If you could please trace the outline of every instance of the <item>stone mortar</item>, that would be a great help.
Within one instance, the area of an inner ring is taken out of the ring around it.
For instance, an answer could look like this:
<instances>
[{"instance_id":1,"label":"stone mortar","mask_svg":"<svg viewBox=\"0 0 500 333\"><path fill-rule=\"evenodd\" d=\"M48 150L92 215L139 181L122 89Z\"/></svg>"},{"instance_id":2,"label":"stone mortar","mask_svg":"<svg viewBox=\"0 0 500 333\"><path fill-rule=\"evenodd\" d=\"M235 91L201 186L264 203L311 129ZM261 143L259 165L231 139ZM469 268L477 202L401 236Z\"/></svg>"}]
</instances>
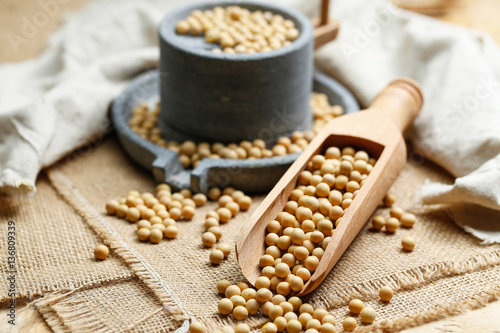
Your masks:
<instances>
[{"instance_id":1,"label":"stone mortar","mask_svg":"<svg viewBox=\"0 0 500 333\"><path fill-rule=\"evenodd\" d=\"M263 3L246 1L210 1L184 7L168 14L159 25L160 49L161 95L161 110L159 120L159 125L165 139L181 142L187 140L230 143L260 138L270 143L280 136L288 135L295 130L306 130L310 128L312 120L309 109L309 96L312 90L313 79L313 27L309 20L301 13L284 7ZM252 10L270 11L293 21L300 32L300 36L288 46L273 51L247 54L212 53L211 49L220 46L204 42L203 36L180 35L175 32L176 23L187 18L194 9L202 10L211 9L216 6L226 7L229 5L236 5Z\"/></svg>"},{"instance_id":2,"label":"stone mortar","mask_svg":"<svg viewBox=\"0 0 500 333\"><path fill-rule=\"evenodd\" d=\"M157 182L167 182L176 189L190 188L197 192L207 192L210 187L215 186L223 187L232 186L249 193L265 192L271 189L297 157L299 153L282 156L250 160L218 159L205 159L194 169L184 169L180 164L177 153L157 145L141 137L130 128L128 122L134 109L142 102L146 102L153 109L160 98L160 73L156 70L151 70L136 77L118 97L113 104L112 111L112 118L120 141L127 154L135 161L152 172ZM341 105L346 113L351 113L359 110L359 105L351 93L339 83L326 75L315 72L313 90L327 94L330 104Z\"/></svg>"}]
</instances>

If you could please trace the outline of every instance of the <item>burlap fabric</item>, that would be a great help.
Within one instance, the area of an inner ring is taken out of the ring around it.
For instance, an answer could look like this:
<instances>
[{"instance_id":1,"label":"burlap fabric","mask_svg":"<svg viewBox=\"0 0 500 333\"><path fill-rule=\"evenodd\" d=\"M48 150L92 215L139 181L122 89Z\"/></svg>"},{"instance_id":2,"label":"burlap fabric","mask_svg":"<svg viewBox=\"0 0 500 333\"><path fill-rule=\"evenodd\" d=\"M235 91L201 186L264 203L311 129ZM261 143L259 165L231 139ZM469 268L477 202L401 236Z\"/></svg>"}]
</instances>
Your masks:
<instances>
[{"instance_id":1,"label":"burlap fabric","mask_svg":"<svg viewBox=\"0 0 500 333\"><path fill-rule=\"evenodd\" d=\"M49 1L41 0L37 1L31 0L2 0L0 3L0 38L2 47L0 47L0 63L5 62L16 62L28 60L34 57L43 49L50 34L55 31L63 20L66 14L72 12L92 0L59 0Z\"/></svg>"},{"instance_id":2,"label":"burlap fabric","mask_svg":"<svg viewBox=\"0 0 500 333\"><path fill-rule=\"evenodd\" d=\"M179 238L156 245L138 242L135 235L135 226L123 220L103 215L105 202L111 198L121 197L130 190L154 191L153 178L124 155L115 137L111 136L102 143L79 151L41 174L37 182L38 193L27 202L0 197L0 270L2 277L0 284L0 310L8 300L6 256L4 249L8 220L16 220L17 242L17 265L16 295L21 304L35 305L51 328L58 332L159 332L186 331L189 317L201 320L212 330L232 320L217 314L217 302L220 298L215 289L216 282L223 277L235 282L242 279L234 253L218 267L210 266L208 259L209 250L202 247L200 239L204 213L216 205L212 203L197 211L192 222L179 222ZM340 322L347 314L346 304L353 297L360 297L367 304L376 308L378 315L376 324L359 327L359 331L393 331L431 321L469 309L480 307L500 296L500 245L483 246L474 238L455 226L440 207L419 208L412 204L415 191L426 179L447 182L453 181L446 173L431 164L411 159L391 191L398 196L398 204L418 215L418 222L413 229L401 229L393 236L370 230L367 224L323 284L306 299L316 305L328 308L338 321L337 330L341 329ZM0 61L22 60L34 56L45 42L45 36L56 28L63 13L88 1L78 0L64 3L54 17L25 43L16 48L6 44L0 51ZM39 2L6 0L0 3L0 31L5 38L10 31L20 34L24 16L30 18L42 9ZM242 213L222 227L224 231L223 242L234 242L240 229L263 197L254 197L254 204L249 212ZM397 293L389 304L380 303L377 296L378 287L385 284L392 286ZM103 241L113 249L108 260L98 262L93 257L93 248ZM400 250L400 240L405 234L417 238L417 248L410 254ZM246 320L257 329L266 319L259 315ZM8 329L0 311L0 332ZM387 215L387 209L380 209L376 214Z\"/></svg>"},{"instance_id":3,"label":"burlap fabric","mask_svg":"<svg viewBox=\"0 0 500 333\"><path fill-rule=\"evenodd\" d=\"M34 303L54 331L170 331L186 329L185 319L194 318L204 322L211 331L233 320L217 314L217 303L220 298L215 288L217 281L224 278L238 283L242 278L234 253L218 267L209 264L207 249L202 247L200 239L205 212L215 206L213 202L197 210L194 220L179 222L179 238L155 245L137 241L135 225L121 219L104 215L104 205L108 199L121 197L130 190L154 191L154 184L150 175L132 163L122 151L115 137L111 136L102 143L73 155L46 171L39 181L39 194L15 210L12 201L1 198L1 212L9 211L8 218L15 220L21 231L18 236L20 262L18 292L22 296L46 295ZM426 179L452 181L445 173L433 165L411 159L391 191L397 195L399 204L418 215L418 223L411 229L401 229L394 235L371 231L367 224L322 285L306 299L315 305L327 308L338 319L337 329L341 329L340 323L347 314L346 304L354 297L359 297L378 311L376 324L360 327L360 331L380 329L391 331L417 325L484 304L500 296L500 245L483 246L474 238L457 227L439 207L419 208L412 206L415 191ZM240 229L263 197L254 197L255 202L250 211L239 215L223 226L223 242L234 242ZM112 254L109 259L98 263L93 258L92 248L100 242L99 238L112 247ZM377 295L379 287L387 284L394 288L396 295L388 305L380 302ZM400 250L400 239L411 234L417 241L417 246L411 254ZM266 319L257 314L246 321L257 329ZM387 209L381 208L375 214L388 215ZM1 300L6 301L6 293L2 288Z\"/></svg>"},{"instance_id":4,"label":"burlap fabric","mask_svg":"<svg viewBox=\"0 0 500 333\"><path fill-rule=\"evenodd\" d=\"M42 175L38 181L40 192L30 200L22 202L4 197L0 198L0 217L2 225L0 235L2 242L0 258L2 270L7 271L7 253L6 249L7 231L7 222L11 220L16 222L16 241L17 258L16 267L19 273L16 280L16 291L19 297L28 297L59 289L70 290L84 285L97 283L101 281L112 281L130 277L133 273L117 258L102 263L102 265L97 265L88 253L93 251L93 247L100 243L100 239L90 227L81 220L72 207L65 202L50 183L46 176ZM4 301L7 296L7 285L4 279L1 284L1 292L0 301ZM81 264L85 265L85 269L75 269ZM101 278L106 276L105 280Z\"/></svg>"}]
</instances>

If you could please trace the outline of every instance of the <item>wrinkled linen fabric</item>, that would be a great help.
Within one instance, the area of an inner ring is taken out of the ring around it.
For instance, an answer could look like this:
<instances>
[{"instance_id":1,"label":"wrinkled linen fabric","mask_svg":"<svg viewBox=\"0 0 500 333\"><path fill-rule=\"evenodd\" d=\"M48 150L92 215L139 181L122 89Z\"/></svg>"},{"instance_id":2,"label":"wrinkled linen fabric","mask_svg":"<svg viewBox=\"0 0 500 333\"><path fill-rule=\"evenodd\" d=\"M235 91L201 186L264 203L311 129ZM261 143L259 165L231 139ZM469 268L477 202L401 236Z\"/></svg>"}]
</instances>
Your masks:
<instances>
[{"instance_id":1,"label":"wrinkled linen fabric","mask_svg":"<svg viewBox=\"0 0 500 333\"><path fill-rule=\"evenodd\" d=\"M446 204L450 216L462 227L487 243L500 242L500 51L494 41L486 34L452 25L400 9L388 2L380 0L369 1L359 0L344 1L336 0L331 11L342 21L338 39L318 51L316 57L318 67L342 82L356 95L363 106L367 106L379 91L392 80L400 76L409 76L421 83L425 99L425 103L412 129L407 134L417 152L441 166L457 178L452 185L428 182L417 194L423 204Z\"/></svg>"}]
</instances>

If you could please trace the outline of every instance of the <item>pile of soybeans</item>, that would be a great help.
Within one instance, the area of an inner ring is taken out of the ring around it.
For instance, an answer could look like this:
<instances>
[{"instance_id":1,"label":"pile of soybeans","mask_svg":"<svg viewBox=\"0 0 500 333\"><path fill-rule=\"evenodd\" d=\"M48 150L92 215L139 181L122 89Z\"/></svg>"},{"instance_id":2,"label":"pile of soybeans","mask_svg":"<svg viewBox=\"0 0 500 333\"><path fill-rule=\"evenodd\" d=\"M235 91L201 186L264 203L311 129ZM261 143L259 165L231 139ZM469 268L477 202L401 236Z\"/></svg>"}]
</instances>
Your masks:
<instances>
[{"instance_id":1,"label":"pile of soybeans","mask_svg":"<svg viewBox=\"0 0 500 333\"><path fill-rule=\"evenodd\" d=\"M251 12L250 10L237 6L229 6L225 8L217 6L210 10L194 10L189 17L184 20L178 22L176 26L176 32L182 35L189 34L193 36L198 36L203 34L206 42L217 44L221 47L212 48L213 53L248 53L267 52L290 45L293 41L299 37L300 33L292 20L286 19L281 15L276 15L269 11L263 12L259 10Z\"/></svg>"},{"instance_id":2,"label":"pile of soybeans","mask_svg":"<svg viewBox=\"0 0 500 333\"><path fill-rule=\"evenodd\" d=\"M286 155L303 151L318 132L325 126L327 122L345 113L343 109L340 105L330 105L327 95L315 92L311 94L310 105L314 120L312 130L304 132L295 131L290 137L280 137L275 145L268 149L265 142L259 138L252 141L245 140L238 143L223 144L219 142L211 143L202 142L198 144L189 140L182 143L164 140L157 124L160 107L158 103L154 109L150 110L146 104L141 104L135 108L129 121L132 130L143 138L148 140L160 146L179 153L179 159L184 168L195 168L204 158L252 159Z\"/></svg>"},{"instance_id":3,"label":"pile of soybeans","mask_svg":"<svg viewBox=\"0 0 500 333\"><path fill-rule=\"evenodd\" d=\"M283 211L266 224L265 253L260 259L261 275L255 282L253 287L243 280L233 285L229 280L220 280L217 285L218 292L224 296L218 303L219 314L226 316L231 315L237 320L244 320L250 315L261 313L271 320L261 328L264 333L288 332L325 333L335 332L335 318L325 310L303 302L296 294L301 291L316 269L333 234L377 161L365 151L347 147L342 148L330 147L322 154L315 155L300 174L296 188L292 191ZM207 198L204 194L194 194L188 189L173 193L168 184L159 184L156 189L156 195L131 191L124 198L109 201L106 206L108 214L116 215L138 224L138 239L159 243L163 237L175 238L178 231L176 220L193 218L196 207L206 204ZM219 223L226 223L240 211L249 209L253 200L240 191L229 187L222 190L212 187L207 194L209 199L218 201L218 209L207 212L204 224L205 232L202 236L203 245L212 249L209 259L212 264L218 265L231 253L232 245L217 242L223 234ZM415 222L415 216L394 205L395 197L389 193L382 204L391 208L388 220L378 215L373 218L373 228L377 230L386 229L387 234L393 234L400 225L411 229ZM376 320L375 308L365 306L360 299L352 299L349 304L349 312L360 317L361 322L370 324ZM251 330L246 323L239 323L235 327L225 326L217 333L245 333ZM351 331L359 325L356 316L347 316L342 323L344 330ZM393 290L387 286L380 288L380 300L387 302L393 298ZM412 251L416 242L410 237L405 237L402 242L403 249ZM190 332L206 332L203 323L192 322ZM108 255L100 257L100 252L96 252L96 258L103 259Z\"/></svg>"}]
</instances>

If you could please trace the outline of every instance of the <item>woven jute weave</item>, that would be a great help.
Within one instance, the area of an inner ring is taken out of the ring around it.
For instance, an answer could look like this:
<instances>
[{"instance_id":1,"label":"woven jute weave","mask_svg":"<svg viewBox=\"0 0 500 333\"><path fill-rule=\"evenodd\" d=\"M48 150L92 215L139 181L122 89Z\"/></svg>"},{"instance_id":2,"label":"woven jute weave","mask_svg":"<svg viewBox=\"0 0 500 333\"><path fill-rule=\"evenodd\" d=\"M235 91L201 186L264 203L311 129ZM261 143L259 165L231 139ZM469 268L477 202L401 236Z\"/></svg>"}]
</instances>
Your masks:
<instances>
[{"instance_id":1,"label":"woven jute weave","mask_svg":"<svg viewBox=\"0 0 500 333\"><path fill-rule=\"evenodd\" d=\"M52 329L63 332L115 331L168 332L187 330L187 318L203 321L211 331L226 324L234 324L231 318L217 314L218 295L215 286L218 280L225 278L236 283L243 279L234 252L218 268L209 264L207 249L202 247L200 239L205 213L217 205L213 202L197 210L193 220L178 222L180 230L177 240L164 240L158 245L139 242L135 234L135 225L118 218L105 215L104 207L106 200L123 197L131 189L153 192L155 185L150 174L136 166L122 151L115 137L110 136L100 144L79 152L45 171L38 181L39 193L29 201L17 204L12 200L4 198L0 201L3 226L8 219L15 220L18 226L19 259L23 269L18 269L19 297L45 296L36 300L35 305ZM322 285L304 300L328 309L337 319L337 329L341 330L341 321L347 314L347 302L356 296L377 310L378 316L374 325L359 326L358 331L396 331L484 305L500 296L500 245L485 245L455 226L440 207L418 207L413 204L415 191L427 179L447 182L452 181L447 174L430 163L408 162L391 191L397 196L399 205L417 215L418 221L412 229L400 229L393 235L373 231L366 225ZM223 242L233 243L240 229L263 197L255 197L252 208L223 225ZM94 260L92 250L101 240L112 248L112 255L101 263ZM395 289L395 298L388 304L378 301L378 288L388 284ZM411 235L418 241L415 250L409 254L401 250L400 241L405 235ZM267 320L262 315L249 316L246 322L256 329ZM375 214L388 215L387 208L380 208ZM7 300L6 289L1 288L1 301Z\"/></svg>"},{"instance_id":2,"label":"woven jute weave","mask_svg":"<svg viewBox=\"0 0 500 333\"><path fill-rule=\"evenodd\" d=\"M121 219L104 215L104 205L107 200L121 197L130 190L153 191L155 185L150 174L134 165L123 153L115 137L111 136L102 143L79 151L42 173L37 182L38 193L30 200L22 201L0 197L0 238L6 239L8 220L16 221L17 236L17 267L16 294L20 304L34 304L52 330L60 332L186 332L189 318L203 321L211 331L233 320L217 315L217 303L220 298L215 288L217 281L223 278L236 282L243 278L237 264L234 252L218 267L210 266L208 259L208 250L202 247L200 239L205 212L215 207L212 203L197 211L193 221L179 222L180 233L177 239L155 245L136 241L135 226ZM356 296L377 310L378 315L375 324L358 327L358 331L394 331L432 321L470 309L478 308L500 297L500 245L485 246L456 226L440 207L418 207L413 204L415 191L428 179L445 182L453 181L446 173L431 164L410 160L390 192L397 195L399 205L417 214L418 222L413 229L401 229L393 236L371 230L367 224L322 285L305 299L315 305L327 308L337 321L337 330L341 331L340 321L348 314L346 304ZM30 17L40 10L37 1L7 0L0 3L0 33L20 32L23 16ZM42 46L49 32L56 28L59 20L52 20L34 38L16 50L8 47L0 48L0 61L19 61L35 56ZM233 243L240 229L263 197L255 197L250 212L242 213L221 228L225 231L222 241ZM7 267L0 264L0 310L8 302ZM99 262L93 258L93 248L104 241L113 250L107 260ZM388 284L395 289L395 297L389 304L381 303L377 297L378 287ZM400 239L411 234L417 241L417 246L411 254L400 250ZM74 0L61 7L58 17L66 11L82 5L88 0ZM260 315L251 317L246 321L256 330L267 320ZM0 262L7 263L5 247L0 246ZM379 209L375 214L388 215L387 209Z\"/></svg>"}]
</instances>

